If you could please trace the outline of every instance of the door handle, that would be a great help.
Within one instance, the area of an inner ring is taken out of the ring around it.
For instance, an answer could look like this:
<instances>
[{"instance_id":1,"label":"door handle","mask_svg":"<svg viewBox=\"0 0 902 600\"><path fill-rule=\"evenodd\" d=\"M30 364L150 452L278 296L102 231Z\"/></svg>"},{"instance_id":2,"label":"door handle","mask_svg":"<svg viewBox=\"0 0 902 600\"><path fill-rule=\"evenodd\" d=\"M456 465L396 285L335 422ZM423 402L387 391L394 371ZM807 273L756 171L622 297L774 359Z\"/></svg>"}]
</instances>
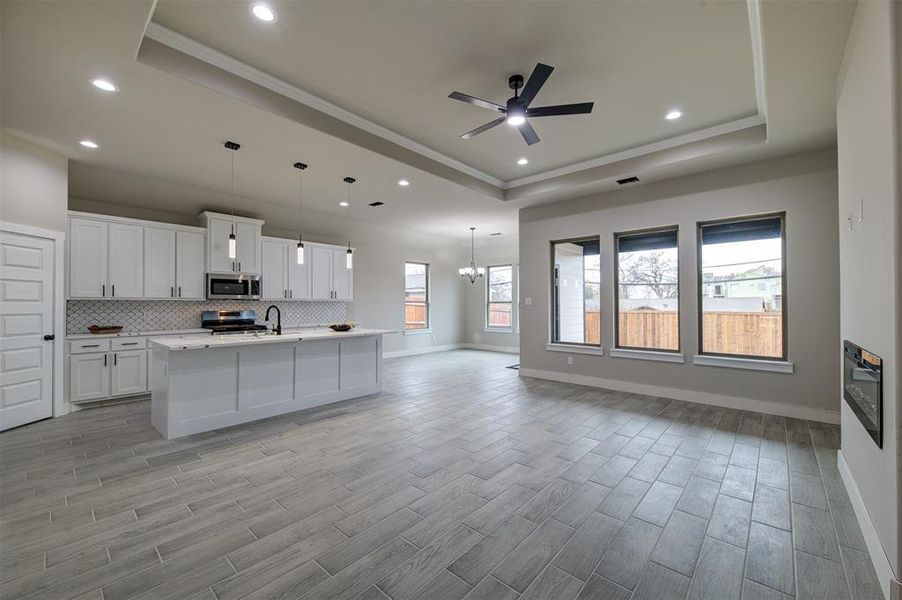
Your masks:
<instances>
[{"instance_id":1,"label":"door handle","mask_svg":"<svg viewBox=\"0 0 902 600\"><path fill-rule=\"evenodd\" d=\"M48 335L44 335L43 338L46 341L51 341L55 340L55 335L51 334L46 334Z\"/></svg>"}]
</instances>

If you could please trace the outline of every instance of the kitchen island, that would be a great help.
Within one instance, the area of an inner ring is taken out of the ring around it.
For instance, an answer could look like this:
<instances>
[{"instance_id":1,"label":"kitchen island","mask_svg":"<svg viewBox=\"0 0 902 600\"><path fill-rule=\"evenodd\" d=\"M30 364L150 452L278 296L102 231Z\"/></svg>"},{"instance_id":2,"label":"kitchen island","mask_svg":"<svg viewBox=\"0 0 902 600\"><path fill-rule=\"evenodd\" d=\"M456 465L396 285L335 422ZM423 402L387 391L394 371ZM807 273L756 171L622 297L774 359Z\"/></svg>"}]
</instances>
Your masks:
<instances>
[{"instance_id":1,"label":"kitchen island","mask_svg":"<svg viewBox=\"0 0 902 600\"><path fill-rule=\"evenodd\" d=\"M152 354L151 391L151 421L155 428L167 439L213 430L380 392L382 388L382 336L394 331L358 328L347 332L335 332L329 329L314 329L282 334L198 335L149 339Z\"/></svg>"}]
</instances>

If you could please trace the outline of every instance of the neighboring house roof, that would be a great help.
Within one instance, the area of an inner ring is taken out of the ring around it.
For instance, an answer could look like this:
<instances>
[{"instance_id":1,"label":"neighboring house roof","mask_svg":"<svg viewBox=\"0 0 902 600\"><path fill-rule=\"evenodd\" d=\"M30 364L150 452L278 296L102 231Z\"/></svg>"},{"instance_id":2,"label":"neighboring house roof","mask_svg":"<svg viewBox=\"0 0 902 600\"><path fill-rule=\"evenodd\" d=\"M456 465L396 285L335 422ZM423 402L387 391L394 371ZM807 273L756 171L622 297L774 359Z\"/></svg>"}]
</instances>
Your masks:
<instances>
[{"instance_id":1,"label":"neighboring house roof","mask_svg":"<svg viewBox=\"0 0 902 600\"><path fill-rule=\"evenodd\" d=\"M751 297L739 298L735 297L727 298L710 298L706 297L704 300L704 310L716 312L765 312L765 303L763 298L759 297Z\"/></svg>"}]
</instances>

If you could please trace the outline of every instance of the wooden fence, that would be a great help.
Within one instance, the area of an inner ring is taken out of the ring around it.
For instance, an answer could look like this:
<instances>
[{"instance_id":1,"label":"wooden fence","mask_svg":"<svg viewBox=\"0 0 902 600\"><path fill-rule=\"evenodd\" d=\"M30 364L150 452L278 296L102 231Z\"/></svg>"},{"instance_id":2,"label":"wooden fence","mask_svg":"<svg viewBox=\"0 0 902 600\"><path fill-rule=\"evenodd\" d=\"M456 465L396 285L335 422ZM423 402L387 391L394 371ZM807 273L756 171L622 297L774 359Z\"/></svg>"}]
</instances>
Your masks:
<instances>
[{"instance_id":1,"label":"wooden fence","mask_svg":"<svg viewBox=\"0 0 902 600\"><path fill-rule=\"evenodd\" d=\"M427 327L426 308L424 304L415 304L405 303L405 330L425 329Z\"/></svg>"},{"instance_id":2,"label":"wooden fence","mask_svg":"<svg viewBox=\"0 0 902 600\"><path fill-rule=\"evenodd\" d=\"M703 351L710 352L757 356L782 357L782 314L778 313L707 312L703 314L704 323ZM668 349L676 350L679 346L679 326L677 313L666 311L639 311L623 311L619 317L620 346ZM588 312L584 318L587 336L586 343L599 343L599 312Z\"/></svg>"}]
</instances>

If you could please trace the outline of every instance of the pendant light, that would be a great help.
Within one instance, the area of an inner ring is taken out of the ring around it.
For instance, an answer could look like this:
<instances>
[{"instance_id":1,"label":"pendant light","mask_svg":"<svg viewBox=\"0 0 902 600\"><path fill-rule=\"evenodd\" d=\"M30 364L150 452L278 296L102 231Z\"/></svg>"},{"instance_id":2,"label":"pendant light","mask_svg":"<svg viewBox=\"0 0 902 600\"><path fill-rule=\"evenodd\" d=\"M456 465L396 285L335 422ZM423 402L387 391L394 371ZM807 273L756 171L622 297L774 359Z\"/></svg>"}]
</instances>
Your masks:
<instances>
[{"instance_id":1,"label":"pendant light","mask_svg":"<svg viewBox=\"0 0 902 600\"><path fill-rule=\"evenodd\" d=\"M298 162L293 165L298 170L299 176L299 217L302 223L302 179L303 171L308 167L305 163ZM296 252L297 256L296 260L298 265L303 265L305 260L305 248L302 240L301 227L300 222L299 224L297 250Z\"/></svg>"},{"instance_id":2,"label":"pendant light","mask_svg":"<svg viewBox=\"0 0 902 600\"><path fill-rule=\"evenodd\" d=\"M231 213L234 218L234 160L235 154L240 148L240 144L230 141L226 141L224 145L226 149L233 151L229 153L230 159L230 189L229 187L232 205ZM228 242L228 258L234 261L237 257L237 241L235 231L235 225L233 220L231 227Z\"/></svg>"},{"instance_id":3,"label":"pendant light","mask_svg":"<svg viewBox=\"0 0 902 600\"><path fill-rule=\"evenodd\" d=\"M468 279L471 284L475 284L476 280L483 277L485 272L485 268L477 268L475 260L474 237L475 227L470 227L471 235L471 259L469 267L459 268L459 275L464 278Z\"/></svg>"},{"instance_id":4,"label":"pendant light","mask_svg":"<svg viewBox=\"0 0 902 600\"><path fill-rule=\"evenodd\" d=\"M350 230L351 226L350 219L351 193L351 184L355 183L355 179L351 177L345 177L344 180L348 185L347 213L346 217L348 229L348 245L346 255L346 268L349 270L353 269L353 254L350 243Z\"/></svg>"}]
</instances>

